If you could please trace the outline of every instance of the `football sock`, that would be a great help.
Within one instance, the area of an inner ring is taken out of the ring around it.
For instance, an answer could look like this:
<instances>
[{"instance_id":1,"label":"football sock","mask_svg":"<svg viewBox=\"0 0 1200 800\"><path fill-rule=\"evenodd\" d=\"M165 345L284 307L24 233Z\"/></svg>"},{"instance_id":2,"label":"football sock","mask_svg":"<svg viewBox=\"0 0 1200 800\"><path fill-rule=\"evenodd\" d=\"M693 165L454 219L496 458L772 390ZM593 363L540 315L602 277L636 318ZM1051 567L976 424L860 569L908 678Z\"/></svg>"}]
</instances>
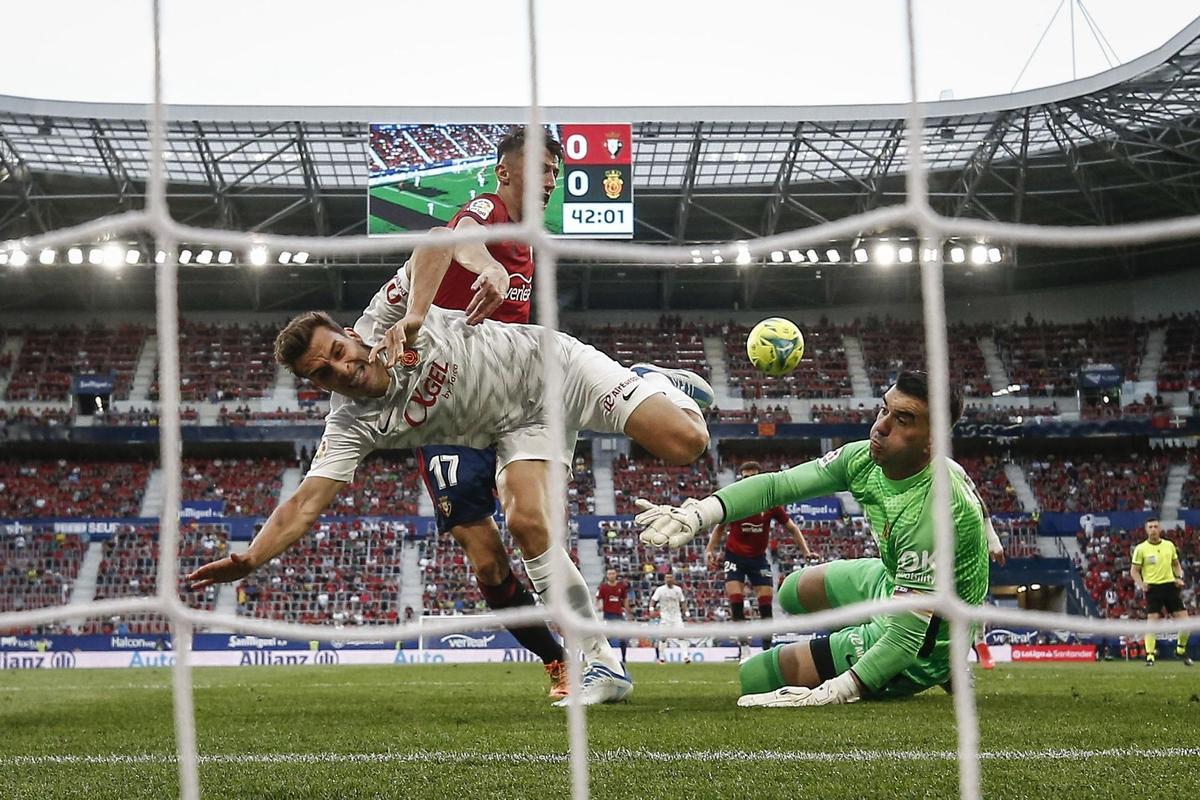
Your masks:
<instances>
[{"instance_id":1,"label":"football sock","mask_svg":"<svg viewBox=\"0 0 1200 800\"><path fill-rule=\"evenodd\" d=\"M1147 658L1153 659L1156 654L1156 634L1147 634L1144 639Z\"/></svg>"},{"instance_id":2,"label":"football sock","mask_svg":"<svg viewBox=\"0 0 1200 800\"><path fill-rule=\"evenodd\" d=\"M780 664L780 654L782 645L759 653L749 658L740 665L739 675L742 694L758 694L773 691L780 688L786 684L782 675Z\"/></svg>"},{"instance_id":3,"label":"football sock","mask_svg":"<svg viewBox=\"0 0 1200 800\"><path fill-rule=\"evenodd\" d=\"M555 661L565 661L565 652L545 623L525 626L505 627L523 647L538 656L546 665ZM536 600L511 571L498 586L489 586L479 582L480 591L488 605L495 610L510 608L532 606L536 604Z\"/></svg>"},{"instance_id":4,"label":"football sock","mask_svg":"<svg viewBox=\"0 0 1200 800\"><path fill-rule=\"evenodd\" d=\"M537 593L548 601L550 596L550 587L555 569L554 561L559 560L558 570L565 576L565 594L567 602L571 609L586 620L593 621L598 620L591 600L592 595L582 575L562 547L553 546L536 558L524 560L525 569ZM581 645L585 659L600 661L613 670L623 674L620 660L604 635L592 634L582 638Z\"/></svg>"},{"instance_id":5,"label":"football sock","mask_svg":"<svg viewBox=\"0 0 1200 800\"><path fill-rule=\"evenodd\" d=\"M1186 655L1187 649L1187 644L1189 637L1189 633L1185 631L1179 633L1176 649L1176 655L1181 656Z\"/></svg>"},{"instance_id":6,"label":"football sock","mask_svg":"<svg viewBox=\"0 0 1200 800\"><path fill-rule=\"evenodd\" d=\"M773 614L772 597L758 597L758 605L760 618L764 620L768 620L773 618ZM763 650L770 650L772 647L772 637L766 634L763 638Z\"/></svg>"},{"instance_id":7,"label":"football sock","mask_svg":"<svg viewBox=\"0 0 1200 800\"><path fill-rule=\"evenodd\" d=\"M744 594L731 594L729 598L732 621L745 621ZM739 645L747 644L747 640L740 638L737 640Z\"/></svg>"},{"instance_id":8,"label":"football sock","mask_svg":"<svg viewBox=\"0 0 1200 800\"><path fill-rule=\"evenodd\" d=\"M691 411L703 418L703 414L695 401L675 386L667 376L654 372L648 372L642 376L645 381L649 382L656 388L662 390L673 404L687 411Z\"/></svg>"}]
</instances>

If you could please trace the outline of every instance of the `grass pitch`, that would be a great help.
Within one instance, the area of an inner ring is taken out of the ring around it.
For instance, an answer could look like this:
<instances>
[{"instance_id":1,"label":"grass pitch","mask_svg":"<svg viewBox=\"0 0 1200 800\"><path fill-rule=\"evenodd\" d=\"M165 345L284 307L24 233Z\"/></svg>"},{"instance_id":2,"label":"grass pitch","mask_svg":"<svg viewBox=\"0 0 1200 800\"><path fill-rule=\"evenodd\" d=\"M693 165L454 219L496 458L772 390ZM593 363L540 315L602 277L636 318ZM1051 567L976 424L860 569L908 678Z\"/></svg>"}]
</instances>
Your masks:
<instances>
[{"instance_id":1,"label":"grass pitch","mask_svg":"<svg viewBox=\"0 0 1200 800\"><path fill-rule=\"evenodd\" d=\"M369 205L368 230L370 234L385 234L421 230L449 222L462 206L471 201L472 194L495 193L497 182L492 166L484 168L484 182L482 187L477 178L479 167L433 176L422 176L420 188L415 187L411 179L397 184L369 188ZM557 186L545 210L546 230L552 234L561 234L562 230L564 178L560 175L557 181ZM400 210L389 213L389 207Z\"/></svg>"},{"instance_id":2,"label":"grass pitch","mask_svg":"<svg viewBox=\"0 0 1200 800\"><path fill-rule=\"evenodd\" d=\"M211 798L556 798L569 796L565 713L544 701L545 682L537 664L385 666L200 668L194 672L202 794ZM633 701L588 713L592 795L599 798L893 798L958 797L952 698L937 689L906 701L810 709L744 710L733 707L737 692L735 665L635 665ZM1200 788L1200 671L1165 661L1151 670L1136 664L1022 665L976 673L985 797L1124 798L1143 790L1158 796L1194 796ZM169 670L5 671L0 678L0 798L163 798L177 793Z\"/></svg>"}]
</instances>

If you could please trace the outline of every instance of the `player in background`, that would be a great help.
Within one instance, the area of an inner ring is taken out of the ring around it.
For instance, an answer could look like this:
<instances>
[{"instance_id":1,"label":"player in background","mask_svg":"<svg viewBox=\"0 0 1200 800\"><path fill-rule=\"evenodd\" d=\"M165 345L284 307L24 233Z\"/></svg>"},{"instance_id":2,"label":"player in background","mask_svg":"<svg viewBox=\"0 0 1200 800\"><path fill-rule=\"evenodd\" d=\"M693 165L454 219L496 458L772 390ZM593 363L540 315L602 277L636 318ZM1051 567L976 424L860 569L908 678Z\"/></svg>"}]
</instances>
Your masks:
<instances>
[{"instance_id":1,"label":"player in background","mask_svg":"<svg viewBox=\"0 0 1200 800\"><path fill-rule=\"evenodd\" d=\"M902 372L885 394L868 441L853 442L797 467L740 481L701 500L687 499L681 507L645 505L636 522L643 527L642 540L649 545L679 547L710 526L779 505L850 490L868 517L881 557L843 560L797 569L782 582L780 604L791 614L803 614L869 600L919 597L933 592L935 583L930 414L927 377L920 372ZM903 697L950 682L949 626L929 608L888 614L836 631L827 637L777 647L752 657L740 666L741 707L815 706L853 702L861 698ZM1003 549L987 524L986 509L960 465L949 460L951 513L955 539L954 582L958 596L968 604L982 604L988 589L989 555ZM962 412L962 397L952 389L949 404L952 421Z\"/></svg>"},{"instance_id":2,"label":"player in background","mask_svg":"<svg viewBox=\"0 0 1200 800\"><path fill-rule=\"evenodd\" d=\"M717 525L712 532L705 552L710 570L722 569L725 580L725 589L734 621L745 621L744 585L748 583L755 589L760 618L770 620L773 616L773 580L771 567L767 559L772 523L781 526L791 534L806 562L814 558L801 530L780 505L741 520ZM759 462L747 461L740 467L740 477L744 479L757 475L762 471ZM750 641L742 638L739 642L739 660L750 657ZM772 638L766 635L763 639L763 650L769 650L772 645ZM729 535L722 552L722 541L728 529Z\"/></svg>"},{"instance_id":3,"label":"player in background","mask_svg":"<svg viewBox=\"0 0 1200 800\"><path fill-rule=\"evenodd\" d=\"M675 583L674 573L669 572L664 575L664 583L655 588L649 602L651 612L657 606L660 625L682 625L686 610L686 601L682 587ZM668 641L664 639L657 639L655 643L656 655L658 663L666 663L665 652ZM685 653L684 662L690 664L690 659L687 655L687 642L676 638L669 640Z\"/></svg>"},{"instance_id":4,"label":"player in background","mask_svg":"<svg viewBox=\"0 0 1200 800\"><path fill-rule=\"evenodd\" d=\"M596 594L603 620L624 621L631 618L631 604L628 584L618 580L618 572L611 568L606 571L606 580L600 584ZM626 638L619 638L618 642L620 649L622 662L627 662L627 642Z\"/></svg>"},{"instance_id":5,"label":"player in background","mask_svg":"<svg viewBox=\"0 0 1200 800\"><path fill-rule=\"evenodd\" d=\"M499 492L510 529L519 544L527 575L540 595L550 591L552 580L564 580L565 595L573 610L586 619L596 619L589 588L564 548L551 546L548 485L550 468L570 469L577 431L585 427L603 432L624 432L656 456L672 464L689 464L707 450L708 436L696 395L711 406L712 390L702 378L686 371L652 369L640 376L564 333L553 335L564 370L564 439L549 436L544 403L542 328L530 325L508 325L484 319L472 328L471 315L485 315L494 298L472 303L472 314L430 307L433 295L448 267L453 247L431 245L418 249L405 267L375 295L353 329L343 329L324 311L299 314L277 335L276 361L332 393L324 432L308 473L295 493L276 508L243 555L235 555L201 566L187 578L195 588L239 579L273 559L301 538L354 474L358 464L373 450L417 447L440 441L479 449L495 443ZM584 704L619 701L632 690L632 682L605 637L595 633L581 639L586 662L580 694Z\"/></svg>"},{"instance_id":6,"label":"player in background","mask_svg":"<svg viewBox=\"0 0 1200 800\"><path fill-rule=\"evenodd\" d=\"M439 534L450 533L463 549L476 576L481 595L493 610L535 605L535 597L514 574L494 517L496 510L496 448L479 449L432 444L418 449L416 454L426 488L432 502ZM447 309L478 312L471 304L481 290L501 302L486 318L509 323L529 323L531 318L531 292L534 264L531 246L520 242L476 243L455 244L452 258L434 296L434 304ZM479 194L457 212L447 227L459 231L508 222L520 222L523 216L525 129L517 128L505 135L498 144L495 169L498 185L496 193ZM558 699L568 695L565 652L546 624L509 628L519 643L541 659L550 679L549 697ZM562 157L561 145L554 139L546 137L541 172L543 205L548 202L555 187ZM510 531L519 542L525 538L525 531ZM477 322L483 316L475 312L468 321ZM521 526L522 518L516 518L507 524Z\"/></svg>"},{"instance_id":7,"label":"player in background","mask_svg":"<svg viewBox=\"0 0 1200 800\"><path fill-rule=\"evenodd\" d=\"M1130 574L1137 588L1145 595L1147 620L1161 620L1163 610L1173 618L1187 619L1188 613L1182 604L1181 590L1184 585L1182 566L1173 542L1163 538L1161 522L1156 518L1150 518L1145 522L1146 539L1135 546L1131 560ZM1188 632L1183 631L1178 634L1176 654L1186 666L1192 666L1193 661L1187 653ZM1146 634L1145 641L1147 666L1154 666L1157 650L1157 637L1153 634Z\"/></svg>"}]
</instances>

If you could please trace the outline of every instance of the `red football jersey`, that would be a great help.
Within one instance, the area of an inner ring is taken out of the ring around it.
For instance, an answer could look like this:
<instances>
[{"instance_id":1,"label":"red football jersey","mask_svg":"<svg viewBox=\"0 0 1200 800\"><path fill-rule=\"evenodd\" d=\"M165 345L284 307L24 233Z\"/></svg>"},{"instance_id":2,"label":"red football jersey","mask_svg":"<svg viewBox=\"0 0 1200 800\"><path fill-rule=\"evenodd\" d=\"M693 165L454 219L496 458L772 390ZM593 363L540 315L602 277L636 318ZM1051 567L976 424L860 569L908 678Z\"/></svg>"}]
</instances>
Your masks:
<instances>
[{"instance_id":1,"label":"red football jersey","mask_svg":"<svg viewBox=\"0 0 1200 800\"><path fill-rule=\"evenodd\" d=\"M602 613L607 614L622 614L625 609L625 600L628 590L627 585L619 580L615 585L609 585L606 580L600 584L596 594L602 600Z\"/></svg>"},{"instance_id":2,"label":"red football jersey","mask_svg":"<svg viewBox=\"0 0 1200 800\"><path fill-rule=\"evenodd\" d=\"M726 549L734 555L751 558L761 557L767 552L770 536L770 527L772 520L783 527L790 519L783 507L776 507L738 521L730 523Z\"/></svg>"},{"instance_id":3,"label":"red football jersey","mask_svg":"<svg viewBox=\"0 0 1200 800\"><path fill-rule=\"evenodd\" d=\"M491 242L486 245L489 252L510 274L509 291L503 302L490 318L497 321L509 323L529 323L531 315L531 298L534 267L532 247L522 242ZM453 260L432 302L436 305L453 310L465 310L475 292L470 288L479 276ZM503 200L495 193L481 194L460 209L450 222L449 227L454 228L462 218L469 217L484 226L509 222L510 218Z\"/></svg>"}]
</instances>

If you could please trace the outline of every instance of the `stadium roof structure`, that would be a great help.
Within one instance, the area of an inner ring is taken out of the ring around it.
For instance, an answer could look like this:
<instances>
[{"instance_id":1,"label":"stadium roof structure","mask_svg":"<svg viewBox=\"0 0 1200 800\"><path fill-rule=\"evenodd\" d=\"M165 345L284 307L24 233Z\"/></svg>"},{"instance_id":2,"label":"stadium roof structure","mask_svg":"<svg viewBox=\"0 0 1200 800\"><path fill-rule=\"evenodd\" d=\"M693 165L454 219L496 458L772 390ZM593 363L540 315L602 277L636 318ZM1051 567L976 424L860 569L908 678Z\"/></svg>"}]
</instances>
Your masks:
<instances>
[{"instance_id":1,"label":"stadium roof structure","mask_svg":"<svg viewBox=\"0 0 1200 800\"><path fill-rule=\"evenodd\" d=\"M1198 18L1156 51L1090 78L1015 94L926 104L922 149L930 167L930 203L949 216L1048 224L1109 224L1200 213L1200 24ZM633 120L638 241L685 243L750 238L807 226L903 201L906 164L905 105L781 108L548 108L545 118L562 121ZM216 107L172 107L167 138L168 200L175 218L199 226L270 232L343 235L365 231L367 174L366 129L369 122L519 122L525 109ZM0 240L20 237L141 205L148 166L147 107L0 98ZM999 290L1146 273L1191 265L1189 244L1148 249L1086 253L1006 248ZM582 306L625 307L630 280L598 264L565 264L566 288ZM713 283L742 285L732 295L693 280L700 304L734 302L750 307L769 286L707 264ZM649 268L654 306L690 307L689 294L671 290L686 283ZM838 287L857 283L845 257L836 269L826 269L820 302L837 302ZM862 231L862 237L907 235L904 231ZM816 279L820 268L800 277L794 269L787 281ZM357 293L326 299L354 303ZM333 268L362 265L351 258ZM365 282L376 286L377 269Z\"/></svg>"}]
</instances>

